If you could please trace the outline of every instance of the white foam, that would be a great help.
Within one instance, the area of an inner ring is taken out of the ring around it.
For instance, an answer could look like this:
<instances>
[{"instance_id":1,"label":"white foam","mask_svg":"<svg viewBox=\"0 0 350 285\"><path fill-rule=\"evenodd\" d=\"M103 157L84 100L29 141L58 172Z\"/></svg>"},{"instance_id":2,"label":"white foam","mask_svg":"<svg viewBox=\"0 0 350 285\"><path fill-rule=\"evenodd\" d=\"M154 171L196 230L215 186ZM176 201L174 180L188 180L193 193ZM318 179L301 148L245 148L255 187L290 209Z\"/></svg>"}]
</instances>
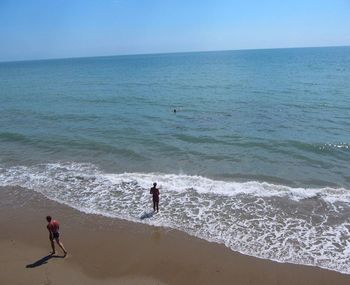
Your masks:
<instances>
[{"instance_id":1,"label":"white foam","mask_svg":"<svg viewBox=\"0 0 350 285\"><path fill-rule=\"evenodd\" d=\"M312 189L296 188L253 181L241 183L230 181L218 181L203 177L195 176L153 173L134 173L112 174L104 173L92 164L69 163L63 164L57 163L29 167L21 166L0 169L0 186L16 185L37 191L49 198L88 213L95 213L158 226L163 226L181 230L207 240L222 243L234 250L250 255L279 261L305 264L323 267L349 274L348 258L350 251L349 233L350 225L348 218L350 211L350 199L349 190L328 188ZM161 189L161 212L149 219L139 219L144 212L150 210L151 200L149 189L153 182L157 182Z\"/></svg>"},{"instance_id":2,"label":"white foam","mask_svg":"<svg viewBox=\"0 0 350 285\"><path fill-rule=\"evenodd\" d=\"M167 191L184 192L189 189L193 189L199 193L206 194L212 194L228 196L236 196L242 194L259 196L260 197L288 197L293 200L298 201L305 199L315 198L316 197L331 202L341 202L350 203L350 191L344 188L307 188L294 188L286 186L254 181L237 183L235 182L218 181L199 176L178 175L172 174L150 173L146 174L140 173L125 173L121 174L104 174L104 177L115 183L137 181L138 185L144 188L149 187L153 181L157 181L160 187L165 187Z\"/></svg>"}]
</instances>

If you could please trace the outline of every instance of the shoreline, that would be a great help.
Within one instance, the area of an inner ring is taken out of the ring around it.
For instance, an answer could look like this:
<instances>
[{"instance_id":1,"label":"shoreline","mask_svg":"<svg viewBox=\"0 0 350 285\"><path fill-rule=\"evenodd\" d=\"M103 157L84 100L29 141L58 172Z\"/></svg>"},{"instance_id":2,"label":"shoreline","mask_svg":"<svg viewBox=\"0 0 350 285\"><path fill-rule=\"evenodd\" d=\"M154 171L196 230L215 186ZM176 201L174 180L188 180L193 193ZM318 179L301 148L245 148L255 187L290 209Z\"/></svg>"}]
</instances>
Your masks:
<instances>
[{"instance_id":1,"label":"shoreline","mask_svg":"<svg viewBox=\"0 0 350 285\"><path fill-rule=\"evenodd\" d=\"M142 224L91 214L86 214L74 209L47 199L41 194L20 187L0 187L0 219L2 227L0 234L0 248L3 253L0 260L5 269L0 274L0 283L9 284L31 284L93 284L97 282L105 284L247 284L350 284L350 276L338 272L311 266L282 263L244 255L233 251L221 244L206 241L176 230L154 227ZM60 221L62 241L69 252L67 258L50 258L40 265L40 260L46 257L50 249L45 219L47 213ZM39 261L39 266L27 267Z\"/></svg>"}]
</instances>

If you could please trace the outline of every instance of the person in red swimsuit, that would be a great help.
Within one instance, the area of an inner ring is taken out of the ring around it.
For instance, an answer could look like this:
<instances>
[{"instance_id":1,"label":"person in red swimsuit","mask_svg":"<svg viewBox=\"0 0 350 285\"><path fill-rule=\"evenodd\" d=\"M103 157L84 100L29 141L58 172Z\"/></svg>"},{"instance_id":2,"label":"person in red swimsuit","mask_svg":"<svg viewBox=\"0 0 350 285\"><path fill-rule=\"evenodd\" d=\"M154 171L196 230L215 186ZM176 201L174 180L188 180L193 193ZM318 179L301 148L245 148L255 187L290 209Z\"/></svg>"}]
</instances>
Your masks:
<instances>
[{"instance_id":1,"label":"person in red swimsuit","mask_svg":"<svg viewBox=\"0 0 350 285\"><path fill-rule=\"evenodd\" d=\"M54 220L50 217L52 216L47 216L46 219L48 223L47 228L49 232L49 237L51 244L52 249L52 253L50 254L54 254L56 253L55 248L54 239L63 251L65 257L67 254L67 252L59 238L59 222L56 220Z\"/></svg>"},{"instance_id":2,"label":"person in red swimsuit","mask_svg":"<svg viewBox=\"0 0 350 285\"><path fill-rule=\"evenodd\" d=\"M159 212L159 190L157 187L156 189L157 183L153 183L153 187L150 190L150 194L152 194L153 202L153 208L155 212L156 210L157 207L157 212Z\"/></svg>"}]
</instances>

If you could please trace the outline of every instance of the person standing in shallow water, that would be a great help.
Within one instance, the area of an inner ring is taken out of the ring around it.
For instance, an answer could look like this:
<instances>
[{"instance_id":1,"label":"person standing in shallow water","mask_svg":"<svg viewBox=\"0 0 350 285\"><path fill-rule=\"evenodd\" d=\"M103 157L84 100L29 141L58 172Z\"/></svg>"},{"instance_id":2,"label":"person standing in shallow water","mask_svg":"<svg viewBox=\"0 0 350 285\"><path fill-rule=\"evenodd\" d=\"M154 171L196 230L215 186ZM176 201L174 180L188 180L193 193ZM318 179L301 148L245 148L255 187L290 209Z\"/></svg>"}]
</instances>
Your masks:
<instances>
[{"instance_id":1,"label":"person standing in shallow water","mask_svg":"<svg viewBox=\"0 0 350 285\"><path fill-rule=\"evenodd\" d=\"M52 219L51 216L47 216L46 219L48 223L47 226L47 228L49 232L49 238L51 243L52 251L52 255L56 253L55 248L54 239L56 242L60 247L63 251L65 257L67 254L67 252L59 238L59 222L55 220Z\"/></svg>"},{"instance_id":2,"label":"person standing in shallow water","mask_svg":"<svg viewBox=\"0 0 350 285\"><path fill-rule=\"evenodd\" d=\"M156 210L156 208L158 213L159 211L159 190L157 187L156 189L157 183L153 183L153 187L150 190L150 194L152 194L153 202L153 208L155 212Z\"/></svg>"}]
</instances>

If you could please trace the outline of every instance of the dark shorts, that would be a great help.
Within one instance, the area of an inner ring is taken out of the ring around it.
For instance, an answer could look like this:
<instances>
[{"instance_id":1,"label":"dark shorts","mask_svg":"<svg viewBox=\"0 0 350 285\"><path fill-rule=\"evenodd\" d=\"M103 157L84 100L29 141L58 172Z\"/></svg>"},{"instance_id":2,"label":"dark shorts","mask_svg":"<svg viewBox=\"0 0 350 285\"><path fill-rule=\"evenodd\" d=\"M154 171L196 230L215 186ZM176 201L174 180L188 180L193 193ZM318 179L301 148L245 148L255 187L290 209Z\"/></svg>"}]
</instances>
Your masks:
<instances>
[{"instance_id":1,"label":"dark shorts","mask_svg":"<svg viewBox=\"0 0 350 285\"><path fill-rule=\"evenodd\" d=\"M158 203L159 203L159 198L154 198L153 196L153 202Z\"/></svg>"},{"instance_id":2,"label":"dark shorts","mask_svg":"<svg viewBox=\"0 0 350 285\"><path fill-rule=\"evenodd\" d=\"M55 239L59 239L59 232L56 232L52 234L54 240Z\"/></svg>"}]
</instances>

